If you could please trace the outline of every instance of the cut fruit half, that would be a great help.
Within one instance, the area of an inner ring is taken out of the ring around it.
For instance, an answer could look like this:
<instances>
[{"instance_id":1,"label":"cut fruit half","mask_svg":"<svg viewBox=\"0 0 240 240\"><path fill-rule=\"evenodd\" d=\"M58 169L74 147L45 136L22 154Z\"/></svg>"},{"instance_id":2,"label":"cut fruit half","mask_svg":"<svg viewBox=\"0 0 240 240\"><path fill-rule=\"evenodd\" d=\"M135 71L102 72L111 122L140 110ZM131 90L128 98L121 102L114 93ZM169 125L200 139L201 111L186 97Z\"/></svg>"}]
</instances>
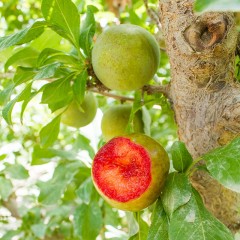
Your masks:
<instances>
[{"instance_id":1,"label":"cut fruit half","mask_svg":"<svg viewBox=\"0 0 240 240\"><path fill-rule=\"evenodd\" d=\"M125 210L138 211L152 204L159 196L169 170L169 159L164 149L153 139L143 134L132 134L127 136L114 138L104 145L95 156L92 169L92 175L94 184L99 192L107 202L114 207Z\"/></svg>"}]
</instances>

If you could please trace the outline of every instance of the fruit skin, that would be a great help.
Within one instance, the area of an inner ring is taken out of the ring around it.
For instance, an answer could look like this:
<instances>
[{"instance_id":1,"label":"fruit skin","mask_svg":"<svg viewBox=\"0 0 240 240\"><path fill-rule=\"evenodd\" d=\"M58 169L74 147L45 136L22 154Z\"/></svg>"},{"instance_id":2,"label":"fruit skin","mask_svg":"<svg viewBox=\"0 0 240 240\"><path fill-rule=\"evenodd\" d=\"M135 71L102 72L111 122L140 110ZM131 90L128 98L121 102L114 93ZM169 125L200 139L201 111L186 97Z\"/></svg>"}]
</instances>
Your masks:
<instances>
[{"instance_id":1,"label":"fruit skin","mask_svg":"<svg viewBox=\"0 0 240 240\"><path fill-rule=\"evenodd\" d=\"M113 90L125 90L129 91L138 89L144 86L148 81L152 79L158 68L160 59L160 52L158 44L154 37L146 30L138 26L130 24L124 24L110 27L101 34L97 39L92 51L92 65L95 73L99 80L107 87Z\"/></svg>"},{"instance_id":2,"label":"fruit skin","mask_svg":"<svg viewBox=\"0 0 240 240\"><path fill-rule=\"evenodd\" d=\"M85 96L80 108L78 104L74 99L67 108L62 114L61 118L61 122L67 125L75 128L79 128L88 125L94 118L96 114L97 108L97 101L94 95L90 92L87 92Z\"/></svg>"},{"instance_id":3,"label":"fruit skin","mask_svg":"<svg viewBox=\"0 0 240 240\"><path fill-rule=\"evenodd\" d=\"M147 189L143 194L136 198L128 201L124 202L117 201L105 195L101 189L101 187L96 181L94 174L96 170L94 167L98 154L94 158L92 170L92 176L93 182L96 188L99 193L111 206L122 210L131 211L139 211L151 205L159 196L163 188L166 179L168 174L170 165L168 156L165 150L160 144L150 137L144 134L136 133L137 134L132 134L124 136L124 138L128 138L132 142L137 144L141 146L146 150L150 157L151 161L151 181ZM116 137L111 140L98 151L105 147L109 144L114 140L119 138L121 142L121 137ZM116 175L114 180L119 181L118 177Z\"/></svg>"},{"instance_id":4,"label":"fruit skin","mask_svg":"<svg viewBox=\"0 0 240 240\"><path fill-rule=\"evenodd\" d=\"M114 137L122 135L126 134L125 133L126 129L130 116L132 108L132 106L130 105L116 105L118 106L113 106L108 109L103 115L101 123L101 128L103 137L105 141L108 141ZM144 123L142 119L142 110L140 110L135 113L133 120L133 129L134 133L144 133Z\"/></svg>"}]
</instances>

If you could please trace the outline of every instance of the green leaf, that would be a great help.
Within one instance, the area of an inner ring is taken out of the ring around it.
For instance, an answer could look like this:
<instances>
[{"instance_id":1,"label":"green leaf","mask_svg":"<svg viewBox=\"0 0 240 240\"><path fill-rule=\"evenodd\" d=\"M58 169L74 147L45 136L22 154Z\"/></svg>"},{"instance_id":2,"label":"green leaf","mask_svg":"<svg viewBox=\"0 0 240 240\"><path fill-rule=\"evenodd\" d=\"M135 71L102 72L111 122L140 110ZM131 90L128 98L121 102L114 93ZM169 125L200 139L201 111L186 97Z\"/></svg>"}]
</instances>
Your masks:
<instances>
[{"instance_id":1,"label":"green leaf","mask_svg":"<svg viewBox=\"0 0 240 240\"><path fill-rule=\"evenodd\" d=\"M61 115L59 115L56 117L49 123L41 129L40 134L40 142L43 147L48 147L52 145L54 143L58 136L60 127L60 123Z\"/></svg>"},{"instance_id":2,"label":"green leaf","mask_svg":"<svg viewBox=\"0 0 240 240\"><path fill-rule=\"evenodd\" d=\"M169 239L172 240L180 239L195 240L204 240L202 239L209 240L234 240L233 236L228 228L209 213L206 209L199 194L197 193L195 189L192 189L193 194L189 202L178 209L174 212L172 218L170 222L169 231Z\"/></svg>"},{"instance_id":3,"label":"green leaf","mask_svg":"<svg viewBox=\"0 0 240 240\"><path fill-rule=\"evenodd\" d=\"M87 29L81 33L79 42L81 49L83 49L84 52L87 57L90 57L91 56L92 42L91 30L91 26L89 26L88 29Z\"/></svg>"},{"instance_id":4,"label":"green leaf","mask_svg":"<svg viewBox=\"0 0 240 240\"><path fill-rule=\"evenodd\" d=\"M103 205L103 212L105 213L103 217L104 217L104 223L105 227L106 225L110 225L116 228L121 224L121 218L119 217L118 210L111 207L108 203L104 202Z\"/></svg>"},{"instance_id":5,"label":"green leaf","mask_svg":"<svg viewBox=\"0 0 240 240\"><path fill-rule=\"evenodd\" d=\"M41 7L44 18L52 25L54 30L59 34L64 37L70 40L75 46L77 48L79 47L78 40L79 42L80 20L80 16L76 7L71 0L44 0L42 1L42 5ZM59 28L59 30L56 29Z\"/></svg>"},{"instance_id":6,"label":"green leaf","mask_svg":"<svg viewBox=\"0 0 240 240\"><path fill-rule=\"evenodd\" d=\"M8 102L14 88L14 84L12 82L8 82L10 83L6 86L5 87L4 89L0 91L0 105L3 105L7 103Z\"/></svg>"},{"instance_id":7,"label":"green leaf","mask_svg":"<svg viewBox=\"0 0 240 240\"><path fill-rule=\"evenodd\" d=\"M27 84L23 91L17 96L17 101L20 102L30 98L31 94L32 82L28 83L30 84Z\"/></svg>"},{"instance_id":8,"label":"green leaf","mask_svg":"<svg viewBox=\"0 0 240 240\"><path fill-rule=\"evenodd\" d=\"M176 209L185 204L190 200L191 196L191 186L187 176L184 174L174 172L169 174L163 190L162 196L162 200L163 206L166 212L170 218Z\"/></svg>"},{"instance_id":9,"label":"green leaf","mask_svg":"<svg viewBox=\"0 0 240 240\"><path fill-rule=\"evenodd\" d=\"M49 78L54 76L56 71L61 65L61 63L54 63L47 65L41 68L37 73L34 78L34 80L44 79Z\"/></svg>"},{"instance_id":10,"label":"green leaf","mask_svg":"<svg viewBox=\"0 0 240 240\"><path fill-rule=\"evenodd\" d=\"M91 240L96 239L96 238L100 232L103 222L101 209L100 208L98 202L94 201L93 201L88 205L83 203L77 208L74 214L74 230L75 236L77 236L82 240Z\"/></svg>"},{"instance_id":11,"label":"green leaf","mask_svg":"<svg viewBox=\"0 0 240 240\"><path fill-rule=\"evenodd\" d=\"M91 56L91 50L93 41L93 37L95 33L95 25L96 25L95 21L94 14L89 6L88 6L85 20L83 22L81 28L81 32L79 42L80 46L83 50L85 54L89 57Z\"/></svg>"},{"instance_id":12,"label":"green leaf","mask_svg":"<svg viewBox=\"0 0 240 240\"><path fill-rule=\"evenodd\" d=\"M72 66L77 69L82 69L84 66L84 62L78 59L74 53L69 54L65 53L65 52L50 48L46 48L42 50L38 57L37 64L38 67L54 63L62 63L67 65L68 66Z\"/></svg>"},{"instance_id":13,"label":"green leaf","mask_svg":"<svg viewBox=\"0 0 240 240\"><path fill-rule=\"evenodd\" d=\"M75 55L73 55L62 53L60 52L59 54L55 54L51 56L48 57L44 63L44 64L59 63L60 63L65 66L74 69L81 70L85 67L84 65L84 61L81 59L77 59Z\"/></svg>"},{"instance_id":14,"label":"green leaf","mask_svg":"<svg viewBox=\"0 0 240 240\"><path fill-rule=\"evenodd\" d=\"M50 209L46 212L46 216L51 218L54 217L59 217L63 218L69 214L72 210L72 206L70 205L59 205L55 207L51 209Z\"/></svg>"},{"instance_id":15,"label":"green leaf","mask_svg":"<svg viewBox=\"0 0 240 240\"><path fill-rule=\"evenodd\" d=\"M237 138L234 140L229 144L223 147L219 148L216 149L206 154L202 157L206 162L207 168L211 175L213 177L221 183L221 184L230 189L237 192L240 192L240 180L239 176L240 156L240 138Z\"/></svg>"},{"instance_id":16,"label":"green leaf","mask_svg":"<svg viewBox=\"0 0 240 240\"><path fill-rule=\"evenodd\" d=\"M174 169L180 172L185 172L187 169L191 164L193 160L192 157L188 151L184 143L179 141L175 141L177 142L174 142L170 150L170 152L172 156L173 165Z\"/></svg>"},{"instance_id":17,"label":"green leaf","mask_svg":"<svg viewBox=\"0 0 240 240\"><path fill-rule=\"evenodd\" d=\"M56 54L63 53L60 51L55 49L49 48L44 48L40 54L39 55L37 61L37 66L39 67L46 64L43 63L51 56L54 56Z\"/></svg>"},{"instance_id":18,"label":"green leaf","mask_svg":"<svg viewBox=\"0 0 240 240\"><path fill-rule=\"evenodd\" d=\"M48 182L48 184L44 183L39 183L37 184L40 189L40 194L38 198L38 201L43 204L47 205L58 204L58 202L62 195L66 187L67 183L62 180L59 181L61 182L56 182L52 183L52 182ZM51 183L51 185L49 184Z\"/></svg>"},{"instance_id":19,"label":"green leaf","mask_svg":"<svg viewBox=\"0 0 240 240\"><path fill-rule=\"evenodd\" d=\"M40 36L43 32L46 25L46 22L44 21L37 21L39 22L35 22L32 26L18 32L11 35L5 36L0 38L0 50L14 45L23 44L29 42L34 39Z\"/></svg>"},{"instance_id":20,"label":"green leaf","mask_svg":"<svg viewBox=\"0 0 240 240\"><path fill-rule=\"evenodd\" d=\"M33 68L19 67L18 67L14 76L13 81L15 84L15 86L17 86L23 83L27 82L32 79L34 78L32 77L34 77L36 73L34 69Z\"/></svg>"},{"instance_id":21,"label":"green leaf","mask_svg":"<svg viewBox=\"0 0 240 240\"><path fill-rule=\"evenodd\" d=\"M138 229L139 229L137 233L129 238L129 240L139 240L139 239L143 240L147 240L149 228L148 224L142 219L140 212L135 213L136 217L135 217L137 221L138 225Z\"/></svg>"},{"instance_id":22,"label":"green leaf","mask_svg":"<svg viewBox=\"0 0 240 240\"><path fill-rule=\"evenodd\" d=\"M8 102L5 106L2 111L2 115L6 122L10 125L12 125L12 120L11 116L12 112L14 106L17 101L17 98L14 98L14 99Z\"/></svg>"},{"instance_id":23,"label":"green leaf","mask_svg":"<svg viewBox=\"0 0 240 240\"><path fill-rule=\"evenodd\" d=\"M33 149L32 156L31 166L32 165L39 165L49 163L47 162L51 161L51 158L55 157L55 153L54 153L49 149L45 148L41 148L39 145L35 145Z\"/></svg>"},{"instance_id":24,"label":"green leaf","mask_svg":"<svg viewBox=\"0 0 240 240\"><path fill-rule=\"evenodd\" d=\"M27 179L29 176L28 171L20 164L11 164L5 163L6 168L5 169L4 171L12 178L15 179Z\"/></svg>"},{"instance_id":25,"label":"green leaf","mask_svg":"<svg viewBox=\"0 0 240 240\"><path fill-rule=\"evenodd\" d=\"M136 235L139 231L139 226L135 216L134 217L134 213L130 212L126 212L127 221L129 232L128 231L129 237L132 237Z\"/></svg>"},{"instance_id":26,"label":"green leaf","mask_svg":"<svg viewBox=\"0 0 240 240\"><path fill-rule=\"evenodd\" d=\"M13 187L12 183L9 179L3 178L5 177L0 176L0 194L1 200L2 198L5 202L6 201L12 192L13 191Z\"/></svg>"},{"instance_id":27,"label":"green leaf","mask_svg":"<svg viewBox=\"0 0 240 240\"><path fill-rule=\"evenodd\" d=\"M87 6L86 16L83 22L82 21L81 29L80 29L82 34L82 32L83 32L90 27L91 27L92 36L94 35L96 28L95 24L96 26L95 20L94 13L92 9L92 6L88 5L90 6Z\"/></svg>"},{"instance_id":28,"label":"green leaf","mask_svg":"<svg viewBox=\"0 0 240 240\"><path fill-rule=\"evenodd\" d=\"M43 51L46 47L49 48L53 48L57 50L67 50L66 47L66 44L63 44L62 43L62 37L50 28L45 28L45 29L44 33L41 36L30 43L30 46L40 51ZM67 45L69 44L67 42ZM67 46L67 49L68 47L70 46Z\"/></svg>"},{"instance_id":29,"label":"green leaf","mask_svg":"<svg viewBox=\"0 0 240 240\"><path fill-rule=\"evenodd\" d=\"M7 61L4 66L6 73L8 69L8 68L13 65L20 65L26 67L34 67L36 64L36 60L39 53L36 49L29 47L25 47L11 56Z\"/></svg>"},{"instance_id":30,"label":"green leaf","mask_svg":"<svg viewBox=\"0 0 240 240\"><path fill-rule=\"evenodd\" d=\"M2 111L2 115L6 122L10 125L12 124L12 120L11 116L13 108L17 101L18 102L23 101L29 98L31 94L31 89L32 83L29 83L21 93L12 100L8 102L5 106Z\"/></svg>"},{"instance_id":31,"label":"green leaf","mask_svg":"<svg viewBox=\"0 0 240 240\"><path fill-rule=\"evenodd\" d=\"M72 162L63 163L59 164L56 168L54 172L53 178L46 182L40 182L37 184L40 189L40 194L38 198L38 200L40 203L48 205L55 204L59 201L67 186L73 179L73 178L78 171L81 166L81 162L77 161L70 161Z\"/></svg>"},{"instance_id":32,"label":"green leaf","mask_svg":"<svg viewBox=\"0 0 240 240\"><path fill-rule=\"evenodd\" d=\"M168 235L168 225L169 227L168 219L163 207L160 197L156 203L152 216L152 220L148 234L147 240L159 240L157 239L165 240L169 240Z\"/></svg>"},{"instance_id":33,"label":"green leaf","mask_svg":"<svg viewBox=\"0 0 240 240\"><path fill-rule=\"evenodd\" d=\"M48 163L52 158L57 157L64 160L66 159L69 160L79 160L80 162L79 155L79 154L74 151L66 151L57 149L49 148L43 148L38 145L35 145L33 149L32 156L32 160L31 165L38 165ZM85 164L82 164L82 167L86 167Z\"/></svg>"},{"instance_id":34,"label":"green leaf","mask_svg":"<svg viewBox=\"0 0 240 240\"><path fill-rule=\"evenodd\" d=\"M94 188L93 189L93 185L91 177L87 179L80 185L80 186L76 191L77 196L84 202L82 203L89 204L90 202L92 193Z\"/></svg>"},{"instance_id":35,"label":"green leaf","mask_svg":"<svg viewBox=\"0 0 240 240\"><path fill-rule=\"evenodd\" d=\"M73 86L73 91L75 98L78 102L80 105L83 102L85 94L86 89L86 85L88 77L87 71L85 70L83 71L78 75L74 81L73 85L72 88Z\"/></svg>"},{"instance_id":36,"label":"green leaf","mask_svg":"<svg viewBox=\"0 0 240 240\"><path fill-rule=\"evenodd\" d=\"M19 230L8 230L10 231L6 231L8 232L2 236L1 239L2 240L12 240L14 236L19 236L20 233L21 235L21 231Z\"/></svg>"},{"instance_id":37,"label":"green leaf","mask_svg":"<svg viewBox=\"0 0 240 240\"><path fill-rule=\"evenodd\" d=\"M74 149L77 151L81 150L85 150L88 151L90 157L93 159L95 155L95 151L94 150L91 146L90 144L90 140L84 136L80 134L77 137L77 138L74 144Z\"/></svg>"},{"instance_id":38,"label":"green leaf","mask_svg":"<svg viewBox=\"0 0 240 240\"><path fill-rule=\"evenodd\" d=\"M7 154L1 154L0 157L0 161L4 160L7 156Z\"/></svg>"},{"instance_id":39,"label":"green leaf","mask_svg":"<svg viewBox=\"0 0 240 240\"><path fill-rule=\"evenodd\" d=\"M69 105L69 104L72 100L71 92L70 91L68 96L67 94L65 97L66 98L60 101L56 102L55 103L54 98L53 100L54 102L50 102L49 101L48 106L52 113L55 112L56 115L60 114L66 109L65 107ZM57 111L58 110L60 111Z\"/></svg>"},{"instance_id":40,"label":"green leaf","mask_svg":"<svg viewBox=\"0 0 240 240\"><path fill-rule=\"evenodd\" d=\"M23 125L23 115L26 108L28 104L38 93L38 91L36 92L32 92L29 97L24 100L22 104L20 116L20 120Z\"/></svg>"},{"instance_id":41,"label":"green leaf","mask_svg":"<svg viewBox=\"0 0 240 240\"><path fill-rule=\"evenodd\" d=\"M47 225L43 223L37 223L39 224L35 224L31 225L31 229L35 236L39 238L43 238L45 235L45 233L47 229Z\"/></svg>"},{"instance_id":42,"label":"green leaf","mask_svg":"<svg viewBox=\"0 0 240 240\"><path fill-rule=\"evenodd\" d=\"M209 11L231 11L236 12L240 11L240 1L238 0L230 0L232 1L226 0L196 0L195 5L195 10L200 12Z\"/></svg>"},{"instance_id":43,"label":"green leaf","mask_svg":"<svg viewBox=\"0 0 240 240\"><path fill-rule=\"evenodd\" d=\"M71 89L69 78L69 77L65 78L62 78L54 81L45 85L42 96L41 103L47 104L54 103L67 100L69 97Z\"/></svg>"}]
</instances>

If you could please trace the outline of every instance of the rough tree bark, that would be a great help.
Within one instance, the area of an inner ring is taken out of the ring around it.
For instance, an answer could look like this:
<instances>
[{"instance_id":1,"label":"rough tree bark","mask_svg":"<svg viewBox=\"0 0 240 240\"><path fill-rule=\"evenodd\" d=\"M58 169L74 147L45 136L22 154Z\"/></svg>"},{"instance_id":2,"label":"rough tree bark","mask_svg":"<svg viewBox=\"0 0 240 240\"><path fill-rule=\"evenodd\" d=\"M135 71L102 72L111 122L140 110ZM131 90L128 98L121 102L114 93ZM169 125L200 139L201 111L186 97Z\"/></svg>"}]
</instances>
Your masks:
<instances>
[{"instance_id":1,"label":"rough tree bark","mask_svg":"<svg viewBox=\"0 0 240 240\"><path fill-rule=\"evenodd\" d=\"M235 54L238 35L235 26L233 13L207 13L199 15L193 12L193 0L160 0L159 4L160 8L160 19L168 53L170 59L171 69L170 100L172 103L178 128L179 137L186 145L191 154L196 158L209 151L217 147L225 144L240 134L240 85L234 80ZM200 193L206 206L214 215L234 232L240 228L240 195L225 188L212 178L205 172L199 170L193 174L191 181L193 185Z\"/></svg>"}]
</instances>

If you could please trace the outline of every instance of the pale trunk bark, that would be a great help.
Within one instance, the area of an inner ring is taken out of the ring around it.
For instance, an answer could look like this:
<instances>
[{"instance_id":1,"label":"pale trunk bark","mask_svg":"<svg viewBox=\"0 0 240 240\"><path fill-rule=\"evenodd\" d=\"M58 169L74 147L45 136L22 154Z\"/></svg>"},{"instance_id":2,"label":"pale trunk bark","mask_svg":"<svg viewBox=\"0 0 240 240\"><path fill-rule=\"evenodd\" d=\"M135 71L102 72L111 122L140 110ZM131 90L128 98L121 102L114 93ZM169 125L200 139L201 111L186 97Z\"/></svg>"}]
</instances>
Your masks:
<instances>
[{"instance_id":1,"label":"pale trunk bark","mask_svg":"<svg viewBox=\"0 0 240 240\"><path fill-rule=\"evenodd\" d=\"M172 104L178 128L179 139L184 142L192 155L196 158L209 151L228 142L232 139L240 134L240 86L234 79L235 55L238 34L235 27L233 14L229 13L206 13L199 16L193 12L193 0L160 0L160 19L166 43L167 52L169 56L171 67L170 100ZM221 221L229 227L233 232L240 228L240 195L225 188L203 171L197 171L193 176L191 180L193 185L201 194L207 208Z\"/></svg>"}]
</instances>

